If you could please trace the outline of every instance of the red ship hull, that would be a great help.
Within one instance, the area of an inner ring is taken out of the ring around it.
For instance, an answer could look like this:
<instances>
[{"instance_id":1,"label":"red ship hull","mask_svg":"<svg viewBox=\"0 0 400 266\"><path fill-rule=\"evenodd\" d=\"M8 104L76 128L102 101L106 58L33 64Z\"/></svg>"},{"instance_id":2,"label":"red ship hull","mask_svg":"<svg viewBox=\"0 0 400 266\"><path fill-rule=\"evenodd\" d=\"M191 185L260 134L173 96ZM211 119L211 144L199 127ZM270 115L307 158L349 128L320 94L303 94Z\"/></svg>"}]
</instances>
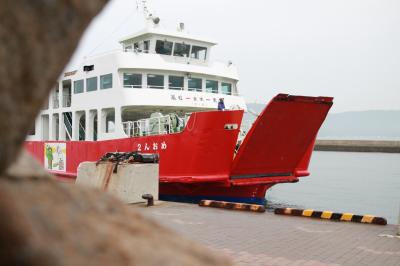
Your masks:
<instances>
[{"instance_id":1,"label":"red ship hull","mask_svg":"<svg viewBox=\"0 0 400 266\"><path fill-rule=\"evenodd\" d=\"M64 143L66 157L65 166L61 171L48 170L60 177L75 178L79 164L84 161L96 161L107 152L123 152L138 151L146 153L158 153L160 157L159 173L160 177L160 199L168 200L197 202L202 199L212 199L251 203L264 204L266 190L276 183L297 182L299 177L309 175L308 167L316 135L332 104L332 97L314 97L292 96L280 94L270 102L254 123L236 154L235 149L243 114L243 110L201 112L192 114L183 132L171 134L100 141L27 141L25 147L45 166L46 145Z\"/></svg>"}]
</instances>

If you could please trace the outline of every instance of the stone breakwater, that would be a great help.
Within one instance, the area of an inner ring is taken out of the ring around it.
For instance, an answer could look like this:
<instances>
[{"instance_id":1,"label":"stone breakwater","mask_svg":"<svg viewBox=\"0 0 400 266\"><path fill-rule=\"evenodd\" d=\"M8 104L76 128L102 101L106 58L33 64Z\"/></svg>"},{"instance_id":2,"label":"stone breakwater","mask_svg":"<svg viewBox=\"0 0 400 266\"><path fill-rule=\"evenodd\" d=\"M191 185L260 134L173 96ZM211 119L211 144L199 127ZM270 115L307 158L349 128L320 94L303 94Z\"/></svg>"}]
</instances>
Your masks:
<instances>
[{"instance_id":1,"label":"stone breakwater","mask_svg":"<svg viewBox=\"0 0 400 266\"><path fill-rule=\"evenodd\" d=\"M394 153L400 153L400 141L394 141L360 140L317 140L315 145L314 150L321 151L334 151L357 152L373 152Z\"/></svg>"}]
</instances>

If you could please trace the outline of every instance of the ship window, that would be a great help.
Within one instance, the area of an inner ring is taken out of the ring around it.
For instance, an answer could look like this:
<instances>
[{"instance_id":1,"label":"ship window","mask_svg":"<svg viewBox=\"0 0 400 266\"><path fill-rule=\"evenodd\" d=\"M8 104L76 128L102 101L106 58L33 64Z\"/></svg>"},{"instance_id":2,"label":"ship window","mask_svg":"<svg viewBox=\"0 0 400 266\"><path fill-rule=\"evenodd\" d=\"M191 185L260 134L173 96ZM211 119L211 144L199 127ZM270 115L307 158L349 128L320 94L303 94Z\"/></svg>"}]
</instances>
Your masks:
<instances>
[{"instance_id":1,"label":"ship window","mask_svg":"<svg viewBox=\"0 0 400 266\"><path fill-rule=\"evenodd\" d=\"M125 52L127 52L132 51L132 46L131 45L127 45L126 47L125 45Z\"/></svg>"},{"instance_id":2,"label":"ship window","mask_svg":"<svg viewBox=\"0 0 400 266\"><path fill-rule=\"evenodd\" d=\"M148 74L147 77L147 86L148 88L163 89L164 87L164 77L165 76L161 75Z\"/></svg>"},{"instance_id":3,"label":"ship window","mask_svg":"<svg viewBox=\"0 0 400 266\"><path fill-rule=\"evenodd\" d=\"M218 81L212 80L206 80L206 92L213 93L218 93Z\"/></svg>"},{"instance_id":4,"label":"ship window","mask_svg":"<svg viewBox=\"0 0 400 266\"><path fill-rule=\"evenodd\" d=\"M143 49L144 51L142 52L147 53L148 53L150 48L150 42L151 41L147 40L143 42Z\"/></svg>"},{"instance_id":5,"label":"ship window","mask_svg":"<svg viewBox=\"0 0 400 266\"><path fill-rule=\"evenodd\" d=\"M86 79L86 90L87 92L92 91L96 91L97 89L97 77L94 77Z\"/></svg>"},{"instance_id":6,"label":"ship window","mask_svg":"<svg viewBox=\"0 0 400 266\"><path fill-rule=\"evenodd\" d=\"M127 73L123 73L123 83L125 88L141 88L142 86L142 74Z\"/></svg>"},{"instance_id":7,"label":"ship window","mask_svg":"<svg viewBox=\"0 0 400 266\"><path fill-rule=\"evenodd\" d=\"M189 78L188 81L188 90L191 91L202 91L202 79L198 78Z\"/></svg>"},{"instance_id":8,"label":"ship window","mask_svg":"<svg viewBox=\"0 0 400 266\"><path fill-rule=\"evenodd\" d=\"M31 126L28 131L28 135L35 135L35 120Z\"/></svg>"},{"instance_id":9,"label":"ship window","mask_svg":"<svg viewBox=\"0 0 400 266\"><path fill-rule=\"evenodd\" d=\"M172 55L176 56L187 57L189 56L190 49L190 45L182 43L175 43L174 50L174 54Z\"/></svg>"},{"instance_id":10,"label":"ship window","mask_svg":"<svg viewBox=\"0 0 400 266\"><path fill-rule=\"evenodd\" d=\"M183 90L184 86L184 77L176 76L169 76L169 89L176 90Z\"/></svg>"},{"instance_id":11,"label":"ship window","mask_svg":"<svg viewBox=\"0 0 400 266\"><path fill-rule=\"evenodd\" d=\"M224 94L231 95L232 93L232 84L230 83L223 83L221 84L221 88L222 94Z\"/></svg>"},{"instance_id":12,"label":"ship window","mask_svg":"<svg viewBox=\"0 0 400 266\"><path fill-rule=\"evenodd\" d=\"M112 73L111 73L109 74L108 74L100 76L100 89L107 89L112 88Z\"/></svg>"},{"instance_id":13,"label":"ship window","mask_svg":"<svg viewBox=\"0 0 400 266\"><path fill-rule=\"evenodd\" d=\"M200 59L200 60L204 60L206 59L207 49L206 47L194 46L192 46L191 54L191 58Z\"/></svg>"},{"instance_id":14,"label":"ship window","mask_svg":"<svg viewBox=\"0 0 400 266\"><path fill-rule=\"evenodd\" d=\"M75 81L74 82L74 93L76 94L85 92L84 91L84 86L83 79Z\"/></svg>"},{"instance_id":15,"label":"ship window","mask_svg":"<svg viewBox=\"0 0 400 266\"><path fill-rule=\"evenodd\" d=\"M156 45L156 53L161 54L167 55L171 55L172 50L173 42L157 40Z\"/></svg>"}]
</instances>

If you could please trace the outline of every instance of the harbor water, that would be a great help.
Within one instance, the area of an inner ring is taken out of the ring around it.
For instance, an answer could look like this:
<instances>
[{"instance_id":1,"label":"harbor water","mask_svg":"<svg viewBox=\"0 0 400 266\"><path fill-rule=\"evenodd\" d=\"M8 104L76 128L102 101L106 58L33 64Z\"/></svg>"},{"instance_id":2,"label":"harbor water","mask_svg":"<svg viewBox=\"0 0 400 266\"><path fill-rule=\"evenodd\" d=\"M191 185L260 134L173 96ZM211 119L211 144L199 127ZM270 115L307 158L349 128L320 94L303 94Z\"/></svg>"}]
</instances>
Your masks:
<instances>
[{"instance_id":1,"label":"harbor water","mask_svg":"<svg viewBox=\"0 0 400 266\"><path fill-rule=\"evenodd\" d=\"M298 183L288 184L280 184L276 185L269 190L266 197L269 207L283 206L297 208L305 208L317 210L328 210L336 212L348 212L361 215L368 214L385 217L390 224L397 224L399 215L400 195L400 154L378 153L344 152L315 151L311 160L310 167L311 176L301 178Z\"/></svg>"}]
</instances>

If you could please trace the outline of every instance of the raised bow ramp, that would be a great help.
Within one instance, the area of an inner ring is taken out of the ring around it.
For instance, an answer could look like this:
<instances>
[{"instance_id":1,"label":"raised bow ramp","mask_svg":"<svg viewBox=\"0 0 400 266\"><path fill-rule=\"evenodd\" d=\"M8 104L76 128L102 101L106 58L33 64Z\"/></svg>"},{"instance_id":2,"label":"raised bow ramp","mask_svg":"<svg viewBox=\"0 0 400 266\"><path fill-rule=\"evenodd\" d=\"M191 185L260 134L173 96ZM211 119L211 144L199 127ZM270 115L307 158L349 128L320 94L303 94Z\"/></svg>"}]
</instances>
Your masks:
<instances>
[{"instance_id":1,"label":"raised bow ramp","mask_svg":"<svg viewBox=\"0 0 400 266\"><path fill-rule=\"evenodd\" d=\"M280 94L273 98L256 120L243 141L233 162L230 177L233 184L240 185L248 185L254 183L261 183L269 184L285 182L296 182L299 176L305 176L309 174L307 170L315 140L317 133L333 103L333 97L316 97L294 96L286 94Z\"/></svg>"}]
</instances>

